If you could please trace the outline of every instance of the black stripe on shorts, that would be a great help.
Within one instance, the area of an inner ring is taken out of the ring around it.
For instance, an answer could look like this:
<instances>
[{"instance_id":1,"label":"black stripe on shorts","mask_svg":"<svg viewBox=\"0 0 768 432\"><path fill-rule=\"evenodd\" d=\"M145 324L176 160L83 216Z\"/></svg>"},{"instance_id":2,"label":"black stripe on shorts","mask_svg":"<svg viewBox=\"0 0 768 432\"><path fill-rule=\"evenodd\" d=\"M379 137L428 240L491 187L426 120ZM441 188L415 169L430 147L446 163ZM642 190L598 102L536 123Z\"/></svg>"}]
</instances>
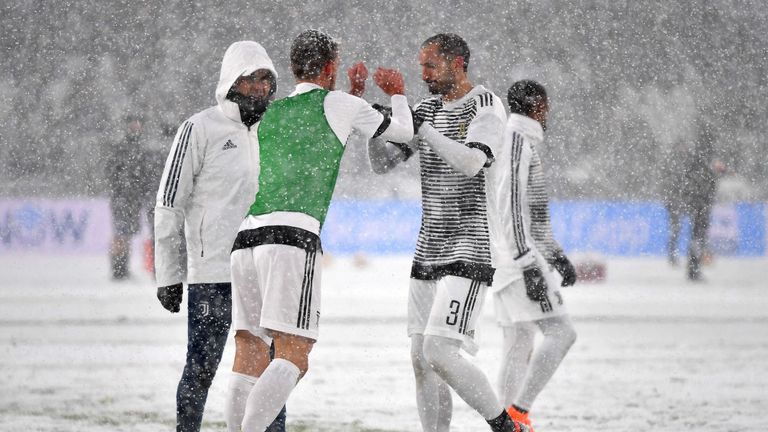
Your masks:
<instances>
[{"instance_id":1,"label":"black stripe on shorts","mask_svg":"<svg viewBox=\"0 0 768 432\"><path fill-rule=\"evenodd\" d=\"M241 249L245 249L267 244L279 244L297 247L313 253L318 251L322 252L320 237L312 232L299 228L291 226L286 226L274 225L245 230L238 232L233 247L232 251Z\"/></svg>"},{"instance_id":2,"label":"black stripe on shorts","mask_svg":"<svg viewBox=\"0 0 768 432\"><path fill-rule=\"evenodd\" d=\"M309 329L311 311L312 293L314 278L314 272L316 259L316 252L307 252L306 256L303 281L302 282L302 288L300 297L299 310L297 320L297 327L303 329Z\"/></svg>"},{"instance_id":3,"label":"black stripe on shorts","mask_svg":"<svg viewBox=\"0 0 768 432\"><path fill-rule=\"evenodd\" d=\"M462 312L462 316L459 325L459 334L467 334L467 329L469 325L474 308L476 302L480 284L480 282L473 280L470 285L464 304Z\"/></svg>"}]
</instances>

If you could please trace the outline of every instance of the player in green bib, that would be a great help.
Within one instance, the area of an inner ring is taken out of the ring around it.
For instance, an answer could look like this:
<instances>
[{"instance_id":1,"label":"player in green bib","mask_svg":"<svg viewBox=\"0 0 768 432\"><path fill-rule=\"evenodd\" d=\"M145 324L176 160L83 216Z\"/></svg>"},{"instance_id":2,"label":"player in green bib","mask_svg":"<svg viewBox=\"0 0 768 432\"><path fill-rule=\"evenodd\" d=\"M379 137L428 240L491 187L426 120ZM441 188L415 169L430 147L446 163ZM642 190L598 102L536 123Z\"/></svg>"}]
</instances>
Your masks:
<instances>
[{"instance_id":1,"label":"player in green bib","mask_svg":"<svg viewBox=\"0 0 768 432\"><path fill-rule=\"evenodd\" d=\"M413 138L413 126L402 75L396 70L378 69L373 76L375 83L391 98L392 115L382 114L359 97L364 91L367 71L361 63L350 68L351 94L334 90L339 63L337 43L330 36L315 30L307 30L296 37L291 48L291 67L297 82L296 88L288 97L273 102L258 125L259 153L258 193L237 235L231 257L233 296L233 325L235 329L236 351L233 372L247 376L253 384L249 389L230 389L228 412L240 412L242 421L228 423L228 431L262 432L277 415L300 378L308 371L308 354L319 336L321 256L320 233L334 190L341 160L348 137L354 129L365 138L380 137L389 141L406 142ZM268 348L273 340L275 345L275 359L270 361Z\"/></svg>"}]
</instances>

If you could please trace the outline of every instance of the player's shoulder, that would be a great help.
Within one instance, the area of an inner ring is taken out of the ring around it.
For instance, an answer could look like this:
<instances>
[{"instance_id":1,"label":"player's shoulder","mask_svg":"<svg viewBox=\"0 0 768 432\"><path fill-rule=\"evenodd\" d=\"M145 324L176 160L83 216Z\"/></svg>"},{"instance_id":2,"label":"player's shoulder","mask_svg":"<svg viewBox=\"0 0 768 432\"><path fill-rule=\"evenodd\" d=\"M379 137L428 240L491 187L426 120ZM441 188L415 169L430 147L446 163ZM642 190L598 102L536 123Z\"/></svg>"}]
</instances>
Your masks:
<instances>
[{"instance_id":1,"label":"player's shoulder","mask_svg":"<svg viewBox=\"0 0 768 432\"><path fill-rule=\"evenodd\" d=\"M505 120L506 114L502 100L494 93L480 84L473 89L473 101L478 112L482 111L491 113Z\"/></svg>"},{"instance_id":2,"label":"player's shoulder","mask_svg":"<svg viewBox=\"0 0 768 432\"><path fill-rule=\"evenodd\" d=\"M518 130L514 128L508 128L507 135L513 151L517 150L526 153L532 152L532 146L529 140L525 136L525 134Z\"/></svg>"},{"instance_id":3,"label":"player's shoulder","mask_svg":"<svg viewBox=\"0 0 768 432\"><path fill-rule=\"evenodd\" d=\"M217 121L221 118L225 117L222 111L218 106L215 105L210 107L196 113L192 115L185 120L185 123L190 123L196 128L203 128L209 123Z\"/></svg>"},{"instance_id":4,"label":"player's shoulder","mask_svg":"<svg viewBox=\"0 0 768 432\"><path fill-rule=\"evenodd\" d=\"M332 90L327 93L326 97L326 101L331 100L335 100L342 101L348 104L363 104L368 105L368 103L362 98L351 94L341 90Z\"/></svg>"},{"instance_id":5,"label":"player's shoulder","mask_svg":"<svg viewBox=\"0 0 768 432\"><path fill-rule=\"evenodd\" d=\"M352 114L371 106L365 99L340 90L332 90L327 93L324 100L324 106L327 114L331 112L339 112L347 114Z\"/></svg>"}]
</instances>

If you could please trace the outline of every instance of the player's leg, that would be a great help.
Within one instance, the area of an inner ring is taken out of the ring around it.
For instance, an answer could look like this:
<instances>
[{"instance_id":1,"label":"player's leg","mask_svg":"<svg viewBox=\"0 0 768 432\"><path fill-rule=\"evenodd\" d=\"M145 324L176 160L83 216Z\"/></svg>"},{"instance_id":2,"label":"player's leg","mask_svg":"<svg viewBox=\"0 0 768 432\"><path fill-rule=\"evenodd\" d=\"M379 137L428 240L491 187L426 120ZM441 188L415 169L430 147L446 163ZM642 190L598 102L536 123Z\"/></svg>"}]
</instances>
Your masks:
<instances>
[{"instance_id":1,"label":"player's leg","mask_svg":"<svg viewBox=\"0 0 768 432\"><path fill-rule=\"evenodd\" d=\"M204 408L209 389L221 359L231 321L231 288L228 282L218 284L190 284L188 288L188 341L186 363L177 391L177 431L200 431Z\"/></svg>"},{"instance_id":2,"label":"player's leg","mask_svg":"<svg viewBox=\"0 0 768 432\"><path fill-rule=\"evenodd\" d=\"M525 412L529 411L535 399L554 374L557 369L576 339L577 335L568 314L554 317L533 321L543 335L543 340L535 349L529 363L528 372L513 405Z\"/></svg>"},{"instance_id":3,"label":"player's leg","mask_svg":"<svg viewBox=\"0 0 768 432\"><path fill-rule=\"evenodd\" d=\"M669 233L667 249L668 253L668 259L671 264L677 264L678 258L678 242L681 226L680 222L681 216L681 211L677 204L671 204L666 206L667 208L669 219Z\"/></svg>"},{"instance_id":4,"label":"player's leg","mask_svg":"<svg viewBox=\"0 0 768 432\"><path fill-rule=\"evenodd\" d=\"M272 340L267 331L259 326L259 322L263 298L253 254L252 248L234 250L231 255L232 305L233 324L235 331L235 357L225 405L225 415L229 432L240 432L247 400L252 388L268 365L270 360L269 349Z\"/></svg>"},{"instance_id":5,"label":"player's leg","mask_svg":"<svg viewBox=\"0 0 768 432\"><path fill-rule=\"evenodd\" d=\"M229 432L239 432L242 424L247 399L251 390L269 364L270 360L269 353L269 347L265 341L246 330L237 330L235 334L236 349L233 369L230 378L228 393L225 403L225 416Z\"/></svg>"},{"instance_id":6,"label":"player's leg","mask_svg":"<svg viewBox=\"0 0 768 432\"><path fill-rule=\"evenodd\" d=\"M320 285L321 269L319 264L321 260L316 251L285 245L263 245L254 248L254 262L264 298L259 324L261 329L269 329L275 345L275 358L271 361L249 393L242 424L243 432L263 431L273 422L299 380L308 371L308 356L318 336L321 289Z\"/></svg>"},{"instance_id":7,"label":"player's leg","mask_svg":"<svg viewBox=\"0 0 768 432\"><path fill-rule=\"evenodd\" d=\"M246 408L242 426L243 432L260 432L265 430L276 418L301 377L305 375L308 370L308 356L315 341L308 338L275 331L273 335L275 343L275 359L271 361L251 390L246 403Z\"/></svg>"},{"instance_id":8,"label":"player's leg","mask_svg":"<svg viewBox=\"0 0 768 432\"><path fill-rule=\"evenodd\" d=\"M697 207L691 210L691 240L689 244L689 248L687 268L687 275L690 280L697 281L702 279L701 266L702 257L706 246L706 237L708 225L708 219L709 215L704 208Z\"/></svg>"},{"instance_id":9,"label":"player's leg","mask_svg":"<svg viewBox=\"0 0 768 432\"><path fill-rule=\"evenodd\" d=\"M431 368L424 357L423 346L424 335L414 333L411 337L411 357L416 386L417 407L424 432L447 432L450 428L450 424L452 416L452 398L449 387Z\"/></svg>"},{"instance_id":10,"label":"player's leg","mask_svg":"<svg viewBox=\"0 0 768 432\"><path fill-rule=\"evenodd\" d=\"M275 419L265 431L266 432L286 432L286 406L284 405L279 413ZM275 358L275 351L274 340L270 347L270 360Z\"/></svg>"},{"instance_id":11,"label":"player's leg","mask_svg":"<svg viewBox=\"0 0 768 432\"><path fill-rule=\"evenodd\" d=\"M519 393L528 370L537 331L536 326L529 322L520 322L502 325L503 337L502 362L499 371L498 381L499 389L498 394L503 405L508 407L512 405Z\"/></svg>"},{"instance_id":12,"label":"player's leg","mask_svg":"<svg viewBox=\"0 0 768 432\"><path fill-rule=\"evenodd\" d=\"M228 432L239 432L242 425L246 402L251 390L268 365L273 356L272 346L267 350L269 354L265 356L266 343L260 338L253 335L249 331L240 330L235 333L236 349L233 371L230 377L229 386L225 406L225 416L228 427ZM284 405L279 414L265 432L285 432L286 418L286 409Z\"/></svg>"},{"instance_id":13,"label":"player's leg","mask_svg":"<svg viewBox=\"0 0 768 432\"><path fill-rule=\"evenodd\" d=\"M493 430L506 430L509 426L508 415L494 392L491 384L484 373L475 365L462 356L459 351L463 348L473 355L477 350L474 338L476 323L484 302L487 285L483 282L452 276L446 276L437 281L435 297L425 331L423 352L428 364L459 396L489 422Z\"/></svg>"},{"instance_id":14,"label":"player's leg","mask_svg":"<svg viewBox=\"0 0 768 432\"><path fill-rule=\"evenodd\" d=\"M423 431L428 432L449 432L452 415L452 397L448 386L431 368L425 358L423 349L424 333L434 299L435 281L424 281L412 279L409 290L408 317L408 332L411 339L411 359L415 379L417 407Z\"/></svg>"},{"instance_id":15,"label":"player's leg","mask_svg":"<svg viewBox=\"0 0 768 432\"><path fill-rule=\"evenodd\" d=\"M424 339L424 353L427 361L433 370L468 404L477 411L487 420L496 417L503 409L484 373L460 354L461 340L440 336L426 335Z\"/></svg>"}]
</instances>

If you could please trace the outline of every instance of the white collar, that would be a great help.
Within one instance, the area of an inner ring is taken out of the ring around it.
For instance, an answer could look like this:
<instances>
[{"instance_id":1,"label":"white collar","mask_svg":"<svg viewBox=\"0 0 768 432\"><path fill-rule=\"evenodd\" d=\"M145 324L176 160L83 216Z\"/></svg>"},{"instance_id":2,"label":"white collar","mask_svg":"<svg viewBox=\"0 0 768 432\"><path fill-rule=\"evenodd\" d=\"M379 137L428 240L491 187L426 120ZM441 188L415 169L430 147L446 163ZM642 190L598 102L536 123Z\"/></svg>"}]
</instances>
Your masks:
<instances>
[{"instance_id":1,"label":"white collar","mask_svg":"<svg viewBox=\"0 0 768 432\"><path fill-rule=\"evenodd\" d=\"M476 85L466 94L460 98L452 101L446 101L441 97L442 102L444 107L449 108L449 109L463 104L469 99L473 98L479 93L487 91L482 85Z\"/></svg>"},{"instance_id":2,"label":"white collar","mask_svg":"<svg viewBox=\"0 0 768 432\"><path fill-rule=\"evenodd\" d=\"M293 96L311 91L312 90L319 89L323 88L315 83L301 82L296 85L296 86L293 92L288 96Z\"/></svg>"},{"instance_id":3,"label":"white collar","mask_svg":"<svg viewBox=\"0 0 768 432\"><path fill-rule=\"evenodd\" d=\"M543 128L539 122L529 117L520 114L512 113L509 117L508 122L518 130L521 131L525 138L536 144L543 142Z\"/></svg>"}]
</instances>

